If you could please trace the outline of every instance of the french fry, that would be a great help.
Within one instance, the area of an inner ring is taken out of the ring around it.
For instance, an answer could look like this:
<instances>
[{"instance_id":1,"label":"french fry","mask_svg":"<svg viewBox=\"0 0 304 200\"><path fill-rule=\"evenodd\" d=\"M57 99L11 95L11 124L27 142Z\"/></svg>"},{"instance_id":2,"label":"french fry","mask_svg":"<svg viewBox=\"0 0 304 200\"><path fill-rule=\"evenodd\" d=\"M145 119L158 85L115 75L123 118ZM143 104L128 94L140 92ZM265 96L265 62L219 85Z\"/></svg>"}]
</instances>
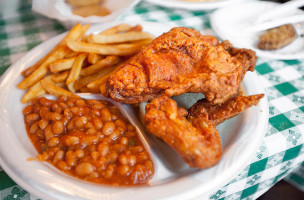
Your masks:
<instances>
[{"instance_id":1,"label":"french fry","mask_svg":"<svg viewBox=\"0 0 304 200\"><path fill-rule=\"evenodd\" d=\"M54 83L55 85L61 88L64 88L66 86L65 83L66 82L61 82L57 83Z\"/></svg>"},{"instance_id":2,"label":"french fry","mask_svg":"<svg viewBox=\"0 0 304 200\"><path fill-rule=\"evenodd\" d=\"M95 92L86 87L83 87L79 89L81 93L93 93Z\"/></svg>"},{"instance_id":3,"label":"french fry","mask_svg":"<svg viewBox=\"0 0 304 200\"><path fill-rule=\"evenodd\" d=\"M152 34L145 32L132 31L130 32L123 33L119 34L105 35L100 34L98 35L91 35L87 38L88 42L92 43L103 44L110 44L117 43L132 42L142 40L150 39L154 39L154 37Z\"/></svg>"},{"instance_id":4,"label":"french fry","mask_svg":"<svg viewBox=\"0 0 304 200\"><path fill-rule=\"evenodd\" d=\"M115 66L110 66L112 67L107 67L100 70L98 72L88 76L83 77L78 80L76 80L74 85L74 89L77 90L81 88L88 86L86 85L92 82L109 73L114 70L115 70Z\"/></svg>"},{"instance_id":5,"label":"french fry","mask_svg":"<svg viewBox=\"0 0 304 200\"><path fill-rule=\"evenodd\" d=\"M84 34L83 30L82 29L82 25L80 24L76 24L67 34L63 39L58 45L60 46L61 45L66 45L66 42L69 40L77 40L83 36Z\"/></svg>"},{"instance_id":6,"label":"french fry","mask_svg":"<svg viewBox=\"0 0 304 200\"><path fill-rule=\"evenodd\" d=\"M91 74L95 73L101 69L105 67L112 66L110 65L115 65L121 61L121 59L117 56L108 56L104 59L95 64L82 69L80 73L83 76L91 75Z\"/></svg>"},{"instance_id":7,"label":"french fry","mask_svg":"<svg viewBox=\"0 0 304 200\"><path fill-rule=\"evenodd\" d=\"M151 42L154 37L150 33L141 32L142 28L140 25L132 26L125 24L118 25L102 32L97 35L86 36L85 34L91 25L84 25L76 24L68 33L49 53L33 65L21 73L26 78L17 85L21 89L29 89L20 102L25 103L35 98L48 93L59 97L63 95L68 96L78 96L74 94L77 91L95 93L102 93L104 96L106 92L106 81L111 76L128 62L120 56L130 56L140 51L142 47Z\"/></svg>"},{"instance_id":8,"label":"french fry","mask_svg":"<svg viewBox=\"0 0 304 200\"><path fill-rule=\"evenodd\" d=\"M79 96L72 93L62 88L57 86L50 81L46 80L42 79L44 80L41 80L40 82L42 86L48 93L53 95L57 97L65 96L70 97L80 98Z\"/></svg>"},{"instance_id":9,"label":"french fry","mask_svg":"<svg viewBox=\"0 0 304 200\"><path fill-rule=\"evenodd\" d=\"M76 82L72 82L69 84L67 84L67 88L68 88L70 92L75 93L76 93L76 90L74 88L74 83Z\"/></svg>"},{"instance_id":10,"label":"french fry","mask_svg":"<svg viewBox=\"0 0 304 200\"><path fill-rule=\"evenodd\" d=\"M22 98L21 101L22 103L26 103L37 97L42 96L45 94L46 94L46 92L42 86L40 82L37 82L37 83L30 87L28 91L26 93Z\"/></svg>"},{"instance_id":11,"label":"french fry","mask_svg":"<svg viewBox=\"0 0 304 200\"><path fill-rule=\"evenodd\" d=\"M124 32L129 31L132 27L131 25L125 24L120 24L118 25L113 27L101 32L101 33L98 34L107 35L112 34L116 34L120 32Z\"/></svg>"},{"instance_id":12,"label":"french fry","mask_svg":"<svg viewBox=\"0 0 304 200\"><path fill-rule=\"evenodd\" d=\"M41 81L39 81L32 86L31 86L23 97L21 101L23 103L25 103L35 98L43 95L46 94L46 91L42 86L40 82ZM44 77L43 80L45 80L53 82L57 84L58 83L65 81L69 73L68 71L57 74L50 74Z\"/></svg>"},{"instance_id":13,"label":"french fry","mask_svg":"<svg viewBox=\"0 0 304 200\"><path fill-rule=\"evenodd\" d=\"M83 28L81 25L82 24L76 24L63 39L50 51L47 55L42 58L32 66L23 71L22 74L24 77L28 77L30 75L42 65L46 62L47 59L57 51L58 51L59 48L65 45L67 40L77 40L83 36L84 35ZM24 88L19 88L22 89L26 89ZM84 29L86 28L88 27L84 27Z\"/></svg>"},{"instance_id":14,"label":"french fry","mask_svg":"<svg viewBox=\"0 0 304 200\"><path fill-rule=\"evenodd\" d=\"M47 93L46 92L42 86L39 80L38 82L34 84L34 85L29 88L29 89L23 97L21 101L23 103L25 103L35 98L43 95ZM52 75L49 75L45 77L44 78L44 79L49 81L54 77L56 76L54 74L50 74Z\"/></svg>"},{"instance_id":15,"label":"french fry","mask_svg":"<svg viewBox=\"0 0 304 200\"><path fill-rule=\"evenodd\" d=\"M73 63L75 59L75 57L70 57L72 58L68 58L55 61L51 63L50 62L49 68L52 73L54 73L67 70L72 68Z\"/></svg>"},{"instance_id":16,"label":"french fry","mask_svg":"<svg viewBox=\"0 0 304 200\"><path fill-rule=\"evenodd\" d=\"M78 56L80 53L78 52L71 51L71 52L67 54L64 58L66 59Z\"/></svg>"},{"instance_id":17,"label":"french fry","mask_svg":"<svg viewBox=\"0 0 304 200\"><path fill-rule=\"evenodd\" d=\"M69 71L65 71L63 72L58 74L54 74L54 75L51 80L56 83L57 83L61 82L66 81L67 78L69 74Z\"/></svg>"},{"instance_id":18,"label":"french fry","mask_svg":"<svg viewBox=\"0 0 304 200\"><path fill-rule=\"evenodd\" d=\"M85 34L90 27L90 24L86 24L82 26L82 31L81 35L78 39L77 41L80 41L84 39L85 38L86 38Z\"/></svg>"},{"instance_id":19,"label":"french fry","mask_svg":"<svg viewBox=\"0 0 304 200\"><path fill-rule=\"evenodd\" d=\"M106 83L107 79L111 76L117 71L115 70L114 70L109 73L94 81L88 84L87 87L93 91L98 92L100 92L100 87L101 85Z\"/></svg>"},{"instance_id":20,"label":"french fry","mask_svg":"<svg viewBox=\"0 0 304 200\"><path fill-rule=\"evenodd\" d=\"M47 58L45 57L41 59L36 63L30 67L26 69L22 72L20 73L25 77L26 77L33 73L45 60Z\"/></svg>"},{"instance_id":21,"label":"french fry","mask_svg":"<svg viewBox=\"0 0 304 200\"><path fill-rule=\"evenodd\" d=\"M87 54L85 53L83 53L76 57L76 59L74 61L73 65L71 69L68 77L66 81L66 83L67 85L75 81L76 81L80 74L81 69L84 61L87 57Z\"/></svg>"},{"instance_id":22,"label":"french fry","mask_svg":"<svg viewBox=\"0 0 304 200\"><path fill-rule=\"evenodd\" d=\"M100 91L103 96L106 96L106 83L104 83L100 85Z\"/></svg>"},{"instance_id":23,"label":"french fry","mask_svg":"<svg viewBox=\"0 0 304 200\"><path fill-rule=\"evenodd\" d=\"M104 56L97 54L93 53L89 53L88 56L88 62L91 64L95 64L104 58Z\"/></svg>"},{"instance_id":24,"label":"french fry","mask_svg":"<svg viewBox=\"0 0 304 200\"><path fill-rule=\"evenodd\" d=\"M18 84L18 88L23 89L25 89L31 86L40 80L41 80L42 77L47 74L48 70L48 65L52 62L57 61L55 60L61 59L70 51L67 47L63 46L59 48L54 52L44 61L42 65L41 65L31 74Z\"/></svg>"},{"instance_id":25,"label":"french fry","mask_svg":"<svg viewBox=\"0 0 304 200\"><path fill-rule=\"evenodd\" d=\"M67 42L68 47L74 51L79 52L83 52L100 54L105 55L129 56L131 56L140 51L143 46L148 44L151 42L151 38L150 40L146 40L140 41L134 43L124 44L109 45L95 44L82 42L76 41L71 41L71 40Z\"/></svg>"}]
</instances>

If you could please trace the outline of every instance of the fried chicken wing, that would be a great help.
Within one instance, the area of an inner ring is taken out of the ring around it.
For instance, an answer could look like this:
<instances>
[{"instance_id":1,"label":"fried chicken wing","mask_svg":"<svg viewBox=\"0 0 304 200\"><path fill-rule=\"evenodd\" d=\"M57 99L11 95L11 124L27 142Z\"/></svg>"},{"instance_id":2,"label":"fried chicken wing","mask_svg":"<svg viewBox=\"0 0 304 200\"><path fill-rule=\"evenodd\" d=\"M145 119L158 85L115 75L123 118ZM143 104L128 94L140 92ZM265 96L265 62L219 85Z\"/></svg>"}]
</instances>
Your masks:
<instances>
[{"instance_id":1,"label":"fried chicken wing","mask_svg":"<svg viewBox=\"0 0 304 200\"><path fill-rule=\"evenodd\" d=\"M118 71L111 77L107 80L107 96L116 101L132 104L151 100L164 94L168 96L179 95L187 92L194 93L203 93L208 101L214 104L219 104L224 102L231 96L237 93L238 88L247 70L253 71L256 63L256 57L255 52L248 49L241 49L235 48L227 41L219 42L216 37L203 35L199 32L193 29L185 28L173 28L169 32L164 34L157 38L129 61L122 69Z\"/></svg>"},{"instance_id":2,"label":"fried chicken wing","mask_svg":"<svg viewBox=\"0 0 304 200\"><path fill-rule=\"evenodd\" d=\"M218 132L213 124L204 117L200 117L192 123L186 119L184 110L177 107L177 103L173 100L166 96L164 96L153 100L151 103L147 104L145 118L147 130L151 133L165 141L168 144L182 157L182 159L192 167L205 168L212 166L217 163L221 155L221 144Z\"/></svg>"},{"instance_id":3,"label":"fried chicken wing","mask_svg":"<svg viewBox=\"0 0 304 200\"><path fill-rule=\"evenodd\" d=\"M228 119L235 117L249 108L254 105L256 106L259 103L260 99L264 97L264 94L257 94L259 95L245 96L237 96L229 99L221 105L213 105L205 99L200 100L191 107L188 111L188 119L190 116L195 118L196 116L203 115L210 121L215 125L217 125L223 122Z\"/></svg>"},{"instance_id":4,"label":"fried chicken wing","mask_svg":"<svg viewBox=\"0 0 304 200\"><path fill-rule=\"evenodd\" d=\"M220 123L241 113L253 105L257 105L260 99L265 95L259 94L260 95L234 97L221 105L213 105L205 100L201 100L189 109L189 115L186 110L178 107L175 101L166 96L155 99L146 106L146 113L145 115L146 127L148 131L163 140L175 150L190 167L199 168L201 169L210 167L216 164L220 159L222 152L222 148L220 138L216 126Z\"/></svg>"}]
</instances>

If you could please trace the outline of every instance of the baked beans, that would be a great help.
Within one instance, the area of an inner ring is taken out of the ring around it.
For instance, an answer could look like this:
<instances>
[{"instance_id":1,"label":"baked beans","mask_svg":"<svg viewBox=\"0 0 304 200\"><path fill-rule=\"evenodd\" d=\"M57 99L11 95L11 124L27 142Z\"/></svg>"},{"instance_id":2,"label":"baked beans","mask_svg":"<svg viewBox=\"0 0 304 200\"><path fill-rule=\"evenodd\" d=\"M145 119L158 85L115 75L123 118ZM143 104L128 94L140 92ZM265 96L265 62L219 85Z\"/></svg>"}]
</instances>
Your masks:
<instances>
[{"instance_id":1,"label":"baked beans","mask_svg":"<svg viewBox=\"0 0 304 200\"><path fill-rule=\"evenodd\" d=\"M62 97L57 100L50 100L42 97L34 100L29 105L24 108L23 112L28 135L35 147L39 153L37 158L42 161L47 161L59 169L66 173L84 180L99 183L115 185L134 185L147 183L152 177L154 172L154 168L150 157L138 136L135 129L125 117L121 113L117 107L106 101L77 99Z\"/></svg>"}]
</instances>

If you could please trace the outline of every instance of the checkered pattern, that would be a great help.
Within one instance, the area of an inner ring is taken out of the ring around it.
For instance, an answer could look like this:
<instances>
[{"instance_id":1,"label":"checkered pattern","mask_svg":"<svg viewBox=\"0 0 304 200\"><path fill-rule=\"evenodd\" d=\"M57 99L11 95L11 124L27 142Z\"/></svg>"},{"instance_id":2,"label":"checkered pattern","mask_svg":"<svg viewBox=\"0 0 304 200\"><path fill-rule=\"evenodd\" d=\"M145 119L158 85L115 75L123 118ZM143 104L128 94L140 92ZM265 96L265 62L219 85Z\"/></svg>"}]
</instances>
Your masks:
<instances>
[{"instance_id":1,"label":"checkered pattern","mask_svg":"<svg viewBox=\"0 0 304 200\"><path fill-rule=\"evenodd\" d=\"M269 103L269 121L268 128L261 146L259 148L249 164L234 178L210 195L209 198L214 200L223 199L256 199L265 192L277 182L285 177L288 181L304 191L304 120L304 60L298 60L286 61L276 60L272 61L259 59L256 69L262 84L265 88ZM31 12L29 0L23 2L19 10L9 15L0 15L0 75L13 63L21 57L31 48L55 35L56 35L66 30L58 23L37 14ZM209 22L209 12L191 12L183 10L176 10L153 5L145 2L142 2L134 8L123 15L120 19L136 21L138 20L155 21L176 26L185 26L195 28L202 31L207 34L214 34L211 29ZM14 183L0 167L0 198L6 200L15 198L24 199L36 199Z\"/></svg>"},{"instance_id":2,"label":"checkered pattern","mask_svg":"<svg viewBox=\"0 0 304 200\"><path fill-rule=\"evenodd\" d=\"M9 14L3 15L0 14L0 75L3 74L8 67L19 59L29 50L44 41L66 30L58 23L40 15L36 14L31 11L31 5L29 0L24 1L20 1L22 4L17 12L13 12Z\"/></svg>"},{"instance_id":3,"label":"checkered pattern","mask_svg":"<svg viewBox=\"0 0 304 200\"><path fill-rule=\"evenodd\" d=\"M265 192L278 181L288 175L286 180L303 189L304 187L304 164L301 165L304 159L304 147L303 149L304 137L303 133L304 127L304 83L303 77L304 73L304 60L282 61L265 61L260 59L256 67L261 83L265 88L269 103L269 120L268 129L265 135L263 142L252 161L244 170L231 181L211 196L210 199L255 199ZM292 171L300 165L300 170Z\"/></svg>"},{"instance_id":4,"label":"checkered pattern","mask_svg":"<svg viewBox=\"0 0 304 200\"><path fill-rule=\"evenodd\" d=\"M146 3L141 3L132 10L120 18L124 20L136 21L140 20L149 21L154 21L176 26L186 26L191 28L195 28L199 30L204 30L204 33L208 29L210 29L209 17L209 13L202 11L191 12L183 10L176 10L158 6Z\"/></svg>"}]
</instances>

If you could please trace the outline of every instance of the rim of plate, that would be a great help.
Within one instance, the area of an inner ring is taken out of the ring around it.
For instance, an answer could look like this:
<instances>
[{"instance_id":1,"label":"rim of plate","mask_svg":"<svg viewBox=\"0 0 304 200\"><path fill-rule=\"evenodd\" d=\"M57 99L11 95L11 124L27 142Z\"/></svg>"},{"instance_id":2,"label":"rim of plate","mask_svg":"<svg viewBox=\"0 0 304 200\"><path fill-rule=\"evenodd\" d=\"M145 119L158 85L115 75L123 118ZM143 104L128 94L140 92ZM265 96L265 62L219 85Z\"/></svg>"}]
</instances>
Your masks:
<instances>
[{"instance_id":1,"label":"rim of plate","mask_svg":"<svg viewBox=\"0 0 304 200\"><path fill-rule=\"evenodd\" d=\"M261 100L258 106L252 109L248 110L247 114L251 121L241 127L248 132L255 134L246 134L242 132L242 136L232 145L225 151L221 160L217 165L211 168L203 170L188 176L178 177L173 180L158 184L151 183L146 185L133 187L116 187L108 186L86 182L67 175L44 162L30 162L25 159L38 154L25 133L20 133L28 139L21 140L15 130L16 126L9 126L11 122L9 118L12 114L11 110L7 110L7 106L12 106L16 109L21 108L23 105L12 105L14 102L12 98L21 103L19 98L23 95L23 91L16 88L16 84L22 80L20 72L46 54L43 50L53 47L66 33L63 33L44 42L31 50L22 58L8 69L2 76L0 80L0 99L3 104L0 104L0 110L4 110L0 117L0 125L2 128L0 136L0 164L10 177L18 184L29 192L44 199L106 199L114 200L123 199L180 199L191 199L207 193L224 184L246 166L262 141L268 122L268 102L266 96ZM150 30L168 30L172 27L163 24L151 22L138 22L121 21L94 25L90 28L89 33L100 31L109 27L122 23L136 24L140 23L144 29L150 27ZM247 73L243 83L244 87L248 94L265 93L260 83L256 73ZM32 145L30 149L24 149L24 144ZM16 113L17 118L22 114L22 110L19 110L20 113ZM229 152L235 152L230 156L229 158ZM35 174L30 174L35 168ZM60 188L63 184L67 188ZM22 128L25 132L24 122ZM19 120L14 120L15 124ZM208 178L208 182L202 182L207 180ZM4 137L7 141L4 142ZM225 170L224 174L221 172Z\"/></svg>"}]
</instances>

